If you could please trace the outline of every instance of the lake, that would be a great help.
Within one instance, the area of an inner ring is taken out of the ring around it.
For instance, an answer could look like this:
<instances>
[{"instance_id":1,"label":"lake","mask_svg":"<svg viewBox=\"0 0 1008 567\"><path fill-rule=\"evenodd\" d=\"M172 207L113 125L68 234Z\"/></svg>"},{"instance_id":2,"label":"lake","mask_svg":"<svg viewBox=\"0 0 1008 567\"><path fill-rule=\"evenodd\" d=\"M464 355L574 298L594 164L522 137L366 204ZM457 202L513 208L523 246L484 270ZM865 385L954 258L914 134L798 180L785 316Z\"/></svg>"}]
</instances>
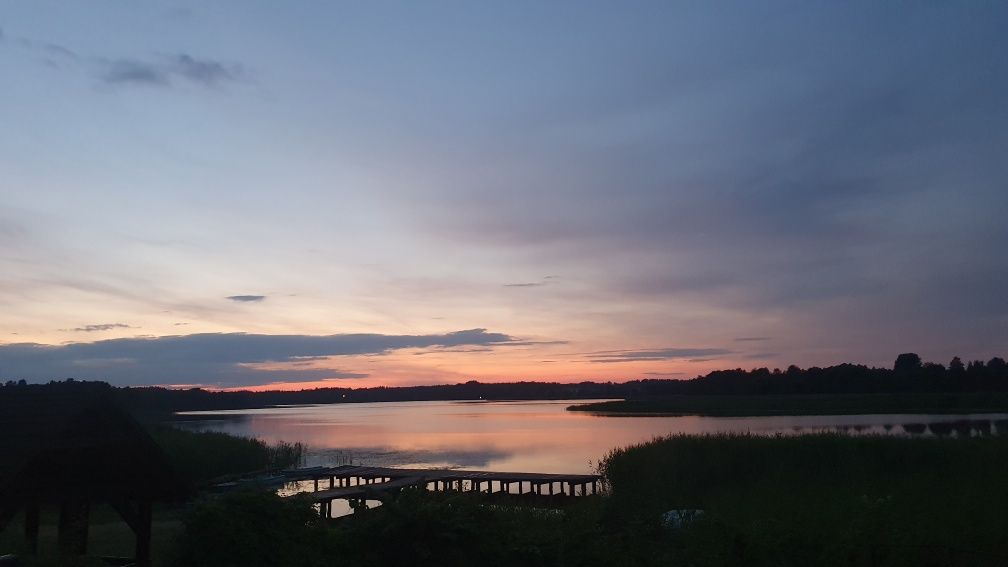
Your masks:
<instances>
[{"instance_id":1,"label":"lake","mask_svg":"<svg viewBox=\"0 0 1008 567\"><path fill-rule=\"evenodd\" d=\"M357 464L379 466L443 467L522 472L593 473L596 464L610 449L651 439L655 436L680 433L749 432L763 434L840 430L852 432L901 434L921 432L924 424L940 424L934 431L955 434L957 421L959 434L973 434L965 420L981 423L1008 419L1008 414L938 415L855 415L821 416L722 417L683 416L613 417L566 411L567 406L587 400L553 400L545 401L473 401L395 402L292 406L245 410L201 412L180 412L178 426L198 430L211 430L275 441L303 442L308 445L307 465Z\"/></svg>"}]
</instances>

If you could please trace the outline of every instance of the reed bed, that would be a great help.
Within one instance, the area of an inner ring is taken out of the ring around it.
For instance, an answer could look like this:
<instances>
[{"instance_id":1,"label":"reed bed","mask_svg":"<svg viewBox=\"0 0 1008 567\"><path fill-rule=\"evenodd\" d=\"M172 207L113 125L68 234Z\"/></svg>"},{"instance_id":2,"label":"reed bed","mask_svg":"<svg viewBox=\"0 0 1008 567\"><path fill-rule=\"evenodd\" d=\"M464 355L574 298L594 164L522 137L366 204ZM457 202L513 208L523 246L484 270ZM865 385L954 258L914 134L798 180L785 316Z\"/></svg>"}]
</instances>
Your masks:
<instances>
[{"instance_id":1,"label":"reed bed","mask_svg":"<svg viewBox=\"0 0 1008 567\"><path fill-rule=\"evenodd\" d=\"M611 518L642 533L660 531L661 513L675 509L703 509L705 515L666 542L680 559L693 564L801 565L1008 565L1008 481L1008 438L1001 436L946 437L908 437L825 433L819 434L767 436L732 434L668 436L610 452L598 465L608 488Z\"/></svg>"},{"instance_id":2,"label":"reed bed","mask_svg":"<svg viewBox=\"0 0 1008 567\"><path fill-rule=\"evenodd\" d=\"M295 466L302 462L306 449L305 444L282 442L270 444L255 438L235 436L218 432L196 432L163 425L150 427L150 433L179 472L195 483L202 484L221 477L261 472L265 473Z\"/></svg>"}]
</instances>

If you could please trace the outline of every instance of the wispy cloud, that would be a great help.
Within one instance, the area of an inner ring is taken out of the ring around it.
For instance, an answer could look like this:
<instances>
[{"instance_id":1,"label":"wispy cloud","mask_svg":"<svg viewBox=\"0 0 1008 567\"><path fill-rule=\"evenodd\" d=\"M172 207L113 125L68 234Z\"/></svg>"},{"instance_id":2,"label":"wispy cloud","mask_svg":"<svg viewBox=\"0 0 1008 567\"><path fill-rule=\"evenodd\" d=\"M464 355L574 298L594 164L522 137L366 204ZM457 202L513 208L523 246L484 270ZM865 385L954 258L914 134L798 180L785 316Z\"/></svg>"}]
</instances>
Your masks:
<instances>
[{"instance_id":1,"label":"wispy cloud","mask_svg":"<svg viewBox=\"0 0 1008 567\"><path fill-rule=\"evenodd\" d=\"M261 302L265 300L267 296L261 295L234 295L230 296L227 296L226 299L237 302Z\"/></svg>"},{"instance_id":2,"label":"wispy cloud","mask_svg":"<svg viewBox=\"0 0 1008 567\"><path fill-rule=\"evenodd\" d=\"M740 337L733 339L736 342L752 342L765 341L770 340L770 337L763 337Z\"/></svg>"},{"instance_id":3,"label":"wispy cloud","mask_svg":"<svg viewBox=\"0 0 1008 567\"><path fill-rule=\"evenodd\" d=\"M744 355L741 357L750 360L768 360L778 358L782 356L782 353L776 352L758 352Z\"/></svg>"},{"instance_id":4,"label":"wispy cloud","mask_svg":"<svg viewBox=\"0 0 1008 567\"><path fill-rule=\"evenodd\" d=\"M50 380L71 377L82 379L106 380L115 384L202 384L222 386L255 385L288 381L304 381L364 377L362 373L351 370L313 367L305 368L303 362L357 355L381 355L397 350L415 348L453 348L507 346L517 341L511 336L482 329L470 329L442 334L414 335L353 334L322 335L271 335L236 333L211 333L143 338L127 338L54 345L27 343L0 345L0 371L4 379Z\"/></svg>"},{"instance_id":5,"label":"wispy cloud","mask_svg":"<svg viewBox=\"0 0 1008 567\"><path fill-rule=\"evenodd\" d=\"M445 353L476 353L489 352L493 350L492 348L480 346L441 347L436 346L425 350L413 353L416 356ZM517 342L512 342L508 344L513 346Z\"/></svg>"},{"instance_id":6,"label":"wispy cloud","mask_svg":"<svg viewBox=\"0 0 1008 567\"><path fill-rule=\"evenodd\" d=\"M72 331L79 332L89 332L106 331L116 329L130 329L136 327L122 323L104 323L102 324L91 324L71 329Z\"/></svg>"},{"instance_id":7,"label":"wispy cloud","mask_svg":"<svg viewBox=\"0 0 1008 567\"><path fill-rule=\"evenodd\" d=\"M11 44L42 58L46 65L59 68L78 66L94 76L102 83L119 86L154 86L167 87L186 83L211 88L243 80L247 73L242 65L194 55L183 52L137 57L101 57L86 55L60 44L21 37L16 37ZM5 37L0 29L0 43L4 42Z\"/></svg>"},{"instance_id":8,"label":"wispy cloud","mask_svg":"<svg viewBox=\"0 0 1008 567\"><path fill-rule=\"evenodd\" d=\"M51 63L55 63L59 60L78 62L85 60L78 53L64 46L58 44L46 42L40 42L25 38L18 38L15 43L22 48L33 51L45 57L47 62Z\"/></svg>"},{"instance_id":9,"label":"wispy cloud","mask_svg":"<svg viewBox=\"0 0 1008 567\"><path fill-rule=\"evenodd\" d=\"M147 59L120 59L99 61L100 72L99 77L103 82L114 85L125 84L167 86L181 82L195 83L208 87L215 87L228 82L237 81L242 73L242 67L235 65L230 65L214 60L197 58L184 53Z\"/></svg>"},{"instance_id":10,"label":"wispy cloud","mask_svg":"<svg viewBox=\"0 0 1008 567\"><path fill-rule=\"evenodd\" d=\"M550 280L556 280L558 276L550 275L542 277L541 281L535 282L527 282L509 283L503 284L504 287L515 288L525 288L540 287L548 285L553 282Z\"/></svg>"},{"instance_id":11,"label":"wispy cloud","mask_svg":"<svg viewBox=\"0 0 1008 567\"><path fill-rule=\"evenodd\" d=\"M103 82L110 84L135 84L158 85L168 85L170 81L169 75L163 70L146 62L124 59L123 59L103 63L104 68L99 77Z\"/></svg>"},{"instance_id":12,"label":"wispy cloud","mask_svg":"<svg viewBox=\"0 0 1008 567\"><path fill-rule=\"evenodd\" d=\"M592 354L590 360L594 362L603 363L643 361L679 360L686 359L692 362L714 360L710 358L697 358L733 354L731 350L720 348L683 348L672 347L658 350L620 351L605 351Z\"/></svg>"},{"instance_id":13,"label":"wispy cloud","mask_svg":"<svg viewBox=\"0 0 1008 567\"><path fill-rule=\"evenodd\" d=\"M221 83L238 80L241 70L239 66L227 65L218 61L207 59L198 59L186 54L179 54L170 58L169 65L173 72L179 76L194 82L201 83L207 86L215 86Z\"/></svg>"}]
</instances>

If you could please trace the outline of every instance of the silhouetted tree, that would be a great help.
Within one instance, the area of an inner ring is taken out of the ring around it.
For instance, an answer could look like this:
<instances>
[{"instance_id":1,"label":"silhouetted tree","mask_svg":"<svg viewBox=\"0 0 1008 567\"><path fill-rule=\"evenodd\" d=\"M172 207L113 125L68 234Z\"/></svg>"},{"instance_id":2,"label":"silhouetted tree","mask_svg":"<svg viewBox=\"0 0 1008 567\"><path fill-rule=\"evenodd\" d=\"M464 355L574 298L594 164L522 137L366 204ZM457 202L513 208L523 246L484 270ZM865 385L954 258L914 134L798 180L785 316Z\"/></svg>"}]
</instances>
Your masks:
<instances>
[{"instance_id":1,"label":"silhouetted tree","mask_svg":"<svg viewBox=\"0 0 1008 567\"><path fill-rule=\"evenodd\" d=\"M971 375L977 375L982 374L985 368L984 362L980 360L975 360L968 363L967 368L967 373Z\"/></svg>"},{"instance_id":2,"label":"silhouetted tree","mask_svg":"<svg viewBox=\"0 0 1008 567\"><path fill-rule=\"evenodd\" d=\"M920 356L915 353L905 353L898 355L894 365L894 372L900 375L909 375L914 373L922 367L922 361Z\"/></svg>"},{"instance_id":3,"label":"silhouetted tree","mask_svg":"<svg viewBox=\"0 0 1008 567\"><path fill-rule=\"evenodd\" d=\"M948 371L955 375L960 375L965 372L965 366L962 361L957 355L950 361Z\"/></svg>"},{"instance_id":4,"label":"silhouetted tree","mask_svg":"<svg viewBox=\"0 0 1008 567\"><path fill-rule=\"evenodd\" d=\"M1005 360L999 357L993 357L987 364L987 370L989 374L995 375L999 375L1004 373L1006 369L1006 364Z\"/></svg>"}]
</instances>

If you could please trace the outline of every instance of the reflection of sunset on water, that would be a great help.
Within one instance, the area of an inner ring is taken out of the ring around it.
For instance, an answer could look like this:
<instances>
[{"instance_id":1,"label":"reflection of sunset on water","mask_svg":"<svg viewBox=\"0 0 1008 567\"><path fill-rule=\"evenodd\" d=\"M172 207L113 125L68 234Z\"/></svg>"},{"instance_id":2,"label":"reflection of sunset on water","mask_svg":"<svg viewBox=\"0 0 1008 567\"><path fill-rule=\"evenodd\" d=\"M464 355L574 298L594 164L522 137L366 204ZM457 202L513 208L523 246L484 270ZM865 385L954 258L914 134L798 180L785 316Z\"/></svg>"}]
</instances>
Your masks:
<instances>
[{"instance_id":1,"label":"reflection of sunset on water","mask_svg":"<svg viewBox=\"0 0 1008 567\"><path fill-rule=\"evenodd\" d=\"M731 418L688 416L606 417L565 410L575 401L471 402L401 402L305 406L213 412L186 412L195 419L204 414L210 420L187 422L187 426L257 437L266 441L300 441L309 445L309 464L332 464L337 455L351 454L355 463L388 466L463 467L473 469L571 473L590 472L597 461L613 448L648 440L655 436L678 433L747 432L764 433L826 430L839 427L857 427L864 432L883 433L887 424L952 418L920 415L790 416Z\"/></svg>"}]
</instances>

